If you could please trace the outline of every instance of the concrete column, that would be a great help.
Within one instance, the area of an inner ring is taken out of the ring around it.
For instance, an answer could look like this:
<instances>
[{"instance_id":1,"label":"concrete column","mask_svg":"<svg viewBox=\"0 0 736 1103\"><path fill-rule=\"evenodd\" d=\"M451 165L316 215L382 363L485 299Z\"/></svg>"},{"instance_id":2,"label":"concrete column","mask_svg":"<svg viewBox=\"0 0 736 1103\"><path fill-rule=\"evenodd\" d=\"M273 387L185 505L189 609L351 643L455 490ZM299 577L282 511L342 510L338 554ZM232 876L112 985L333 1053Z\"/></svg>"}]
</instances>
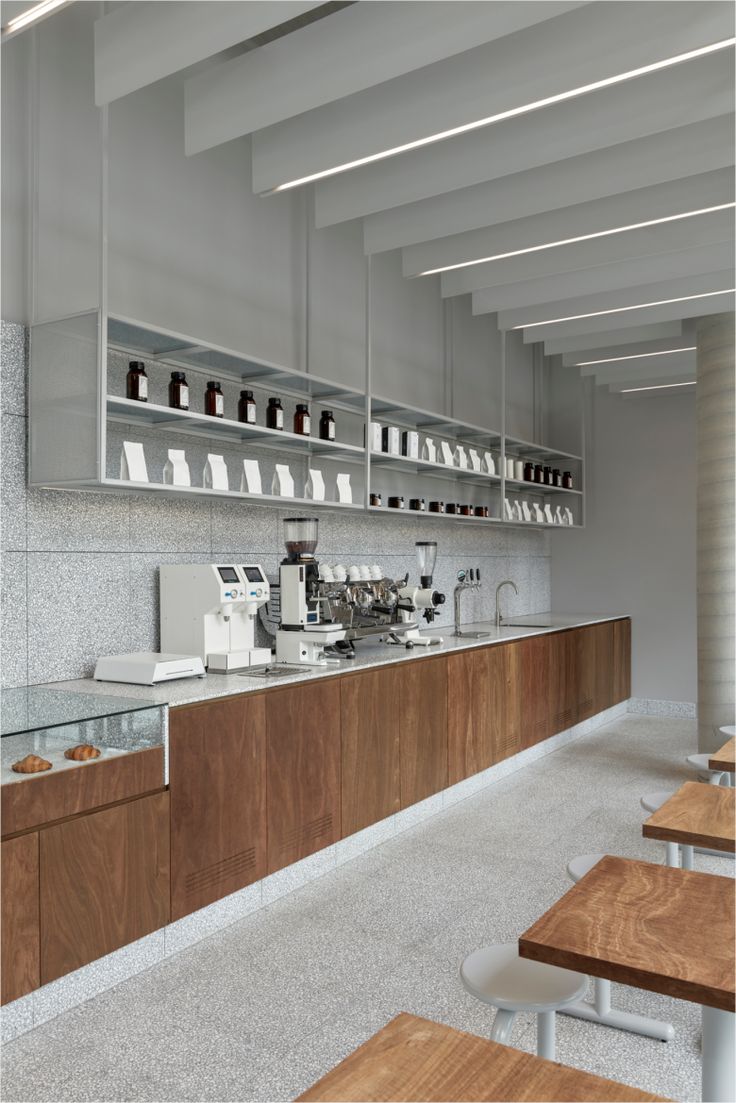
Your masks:
<instances>
[{"instance_id":1,"label":"concrete column","mask_svg":"<svg viewBox=\"0 0 736 1103\"><path fill-rule=\"evenodd\" d=\"M714 751L723 741L717 730L719 726L734 723L736 692L736 652L734 639L736 608L736 447L734 337L734 312L703 317L697 324L697 614L698 672L698 747L701 752Z\"/></svg>"}]
</instances>

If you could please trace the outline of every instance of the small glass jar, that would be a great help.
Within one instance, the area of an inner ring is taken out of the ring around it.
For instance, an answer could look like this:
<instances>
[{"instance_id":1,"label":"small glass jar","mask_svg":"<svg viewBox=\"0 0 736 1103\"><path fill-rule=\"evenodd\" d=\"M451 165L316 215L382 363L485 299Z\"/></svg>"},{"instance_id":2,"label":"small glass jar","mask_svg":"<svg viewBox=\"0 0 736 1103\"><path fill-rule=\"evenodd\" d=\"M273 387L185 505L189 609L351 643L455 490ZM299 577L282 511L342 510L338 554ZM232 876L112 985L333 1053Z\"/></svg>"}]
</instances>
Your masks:
<instances>
[{"instance_id":1,"label":"small glass jar","mask_svg":"<svg viewBox=\"0 0 736 1103\"><path fill-rule=\"evenodd\" d=\"M388 500L388 504L389 508L402 509L404 508L404 496L391 496Z\"/></svg>"},{"instance_id":2,"label":"small glass jar","mask_svg":"<svg viewBox=\"0 0 736 1103\"><path fill-rule=\"evenodd\" d=\"M126 378L126 394L127 398L136 401L147 402L148 398L148 378L145 371L145 367L143 361L129 361L129 369Z\"/></svg>"},{"instance_id":3,"label":"small glass jar","mask_svg":"<svg viewBox=\"0 0 736 1103\"><path fill-rule=\"evenodd\" d=\"M534 464L528 460L524 465L523 481L532 482L534 481Z\"/></svg>"},{"instance_id":4,"label":"small glass jar","mask_svg":"<svg viewBox=\"0 0 736 1103\"><path fill-rule=\"evenodd\" d=\"M426 504L425 499L421 498L411 498L409 502L409 509L416 511L426 511Z\"/></svg>"},{"instance_id":5,"label":"small glass jar","mask_svg":"<svg viewBox=\"0 0 736 1103\"><path fill-rule=\"evenodd\" d=\"M270 397L268 401L268 405L266 413L266 420L267 428L274 430L283 430L284 426L284 411L279 397Z\"/></svg>"},{"instance_id":6,"label":"small glass jar","mask_svg":"<svg viewBox=\"0 0 736 1103\"><path fill-rule=\"evenodd\" d=\"M468 504L461 504L459 507L459 511L460 515L465 516L471 516L471 506Z\"/></svg>"},{"instance_id":7,"label":"small glass jar","mask_svg":"<svg viewBox=\"0 0 736 1103\"><path fill-rule=\"evenodd\" d=\"M534 482L538 484L542 484L544 480L543 466L539 464L534 465Z\"/></svg>"},{"instance_id":8,"label":"small glass jar","mask_svg":"<svg viewBox=\"0 0 736 1103\"><path fill-rule=\"evenodd\" d=\"M458 513L458 508L457 503L447 503L445 507L445 513L454 515Z\"/></svg>"},{"instance_id":9,"label":"small glass jar","mask_svg":"<svg viewBox=\"0 0 736 1103\"><path fill-rule=\"evenodd\" d=\"M553 485L552 470L551 466L544 466L543 470L544 480L544 485Z\"/></svg>"},{"instance_id":10,"label":"small glass jar","mask_svg":"<svg viewBox=\"0 0 736 1103\"><path fill-rule=\"evenodd\" d=\"M213 381L208 381L204 399L204 411L207 415L220 418L224 418L224 397L221 391L219 382Z\"/></svg>"},{"instance_id":11,"label":"small glass jar","mask_svg":"<svg viewBox=\"0 0 736 1103\"><path fill-rule=\"evenodd\" d=\"M296 410L294 415L293 428L293 432L298 435L309 436L311 432L311 420L307 404L296 404Z\"/></svg>"},{"instance_id":12,"label":"small glass jar","mask_svg":"<svg viewBox=\"0 0 736 1103\"><path fill-rule=\"evenodd\" d=\"M445 509L444 502L434 500L429 502L429 512L438 513L444 513Z\"/></svg>"},{"instance_id":13,"label":"small glass jar","mask_svg":"<svg viewBox=\"0 0 736 1103\"><path fill-rule=\"evenodd\" d=\"M489 515L489 511L487 506L477 505L474 508L474 516L480 518L487 518Z\"/></svg>"},{"instance_id":14,"label":"small glass jar","mask_svg":"<svg viewBox=\"0 0 736 1103\"><path fill-rule=\"evenodd\" d=\"M238 405L238 421L252 425L256 425L256 415L257 409L252 390L241 390Z\"/></svg>"},{"instance_id":15,"label":"small glass jar","mask_svg":"<svg viewBox=\"0 0 736 1103\"><path fill-rule=\"evenodd\" d=\"M371 492L370 497L370 505L373 507L382 507L382 497L381 493L377 492Z\"/></svg>"},{"instance_id":16,"label":"small glass jar","mask_svg":"<svg viewBox=\"0 0 736 1103\"><path fill-rule=\"evenodd\" d=\"M560 469L553 469L553 485L556 487L562 487L562 473Z\"/></svg>"},{"instance_id":17,"label":"small glass jar","mask_svg":"<svg viewBox=\"0 0 736 1103\"><path fill-rule=\"evenodd\" d=\"M184 372L178 371L172 371L169 386L169 407L181 410L189 410L189 389Z\"/></svg>"},{"instance_id":18,"label":"small glass jar","mask_svg":"<svg viewBox=\"0 0 736 1103\"><path fill-rule=\"evenodd\" d=\"M323 440L334 441L336 438L336 424L331 410L323 410L319 423L319 437Z\"/></svg>"},{"instance_id":19,"label":"small glass jar","mask_svg":"<svg viewBox=\"0 0 736 1103\"><path fill-rule=\"evenodd\" d=\"M567 471L563 473L562 480L562 484L563 488L568 489L573 489L573 477L571 472Z\"/></svg>"}]
</instances>

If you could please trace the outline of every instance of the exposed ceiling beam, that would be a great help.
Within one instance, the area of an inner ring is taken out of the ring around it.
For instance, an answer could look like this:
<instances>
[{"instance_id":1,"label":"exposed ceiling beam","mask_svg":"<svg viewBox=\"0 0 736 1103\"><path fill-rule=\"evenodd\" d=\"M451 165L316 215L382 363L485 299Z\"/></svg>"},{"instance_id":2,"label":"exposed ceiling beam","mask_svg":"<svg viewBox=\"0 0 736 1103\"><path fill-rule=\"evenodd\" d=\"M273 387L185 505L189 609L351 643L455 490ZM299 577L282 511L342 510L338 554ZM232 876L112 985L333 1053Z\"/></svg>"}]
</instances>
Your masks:
<instances>
[{"instance_id":1,"label":"exposed ceiling beam","mask_svg":"<svg viewBox=\"0 0 736 1103\"><path fill-rule=\"evenodd\" d=\"M309 26L251 53L233 59L190 78L185 85L185 152L192 154L277 123L456 54L581 6L584 0L476 3L465 0L441 0L427 5L397 0L392 3L356 3L317 25Z\"/></svg>"},{"instance_id":2,"label":"exposed ceiling beam","mask_svg":"<svg viewBox=\"0 0 736 1103\"><path fill-rule=\"evenodd\" d=\"M633 326L626 330L612 330L591 335L590 334L569 336L556 335L544 341L544 351L547 356L568 354L577 351L584 351L587 356L596 350L600 341L600 348L621 347L628 345L637 346L643 342L676 339L680 338L684 330L684 323L680 320L657 324L642 324Z\"/></svg>"},{"instance_id":3,"label":"exposed ceiling beam","mask_svg":"<svg viewBox=\"0 0 736 1103\"><path fill-rule=\"evenodd\" d=\"M402 268L404 276L417 276L447 268L524 249L624 228L650 221L660 220L734 201L733 169L723 168L717 170L617 194L507 222L499 221L479 229L404 248L402 252Z\"/></svg>"},{"instance_id":4,"label":"exposed ceiling beam","mask_svg":"<svg viewBox=\"0 0 736 1103\"><path fill-rule=\"evenodd\" d=\"M315 187L315 215L317 227L329 225L439 195L671 129L729 114L733 109L733 57L723 52L538 111L499 123L483 131L475 132L319 182Z\"/></svg>"},{"instance_id":5,"label":"exposed ceiling beam","mask_svg":"<svg viewBox=\"0 0 736 1103\"><path fill-rule=\"evenodd\" d=\"M640 361L624 361L618 364L581 368L579 373L584 377L595 377L599 383L612 383L637 379L642 381L694 374L696 367L696 352L683 352L674 356L660 359L654 358L645 358Z\"/></svg>"},{"instance_id":6,"label":"exposed ceiling beam","mask_svg":"<svg viewBox=\"0 0 736 1103\"><path fill-rule=\"evenodd\" d=\"M636 258L565 273L479 290L472 293L472 312L479 315L563 299L663 280L723 270L733 265L733 245L730 241L718 244Z\"/></svg>"},{"instance_id":7,"label":"exposed ceiling beam","mask_svg":"<svg viewBox=\"0 0 736 1103\"><path fill-rule=\"evenodd\" d=\"M450 296L480 289L563 272L568 272L618 261L710 244L717 245L734 237L734 210L725 210L679 221L667 223L605 238L589 240L444 273L440 278L443 296Z\"/></svg>"},{"instance_id":8,"label":"exposed ceiling beam","mask_svg":"<svg viewBox=\"0 0 736 1103\"><path fill-rule=\"evenodd\" d=\"M662 301L685 296L720 291L734 286L734 268L726 270L638 285L544 303L502 311L498 315L498 328L506 330L541 322L546 319L620 308L640 302Z\"/></svg>"},{"instance_id":9,"label":"exposed ceiling beam","mask_svg":"<svg viewBox=\"0 0 736 1103\"><path fill-rule=\"evenodd\" d=\"M729 38L733 33L733 13L729 4L700 0L695 19L692 5L668 0L631 4L623 19L619 3L600 0L505 37L355 94L347 101L329 104L257 132L253 138L253 189L260 194L335 168L462 126L652 64Z\"/></svg>"},{"instance_id":10,"label":"exposed ceiling beam","mask_svg":"<svg viewBox=\"0 0 736 1103\"><path fill-rule=\"evenodd\" d=\"M734 293L725 293L707 298L695 298L688 301L649 306L611 314L603 314L588 318L584 318L527 328L522 331L524 343L534 343L561 336L596 334L602 332L609 333L619 328L626 329L640 324L652 324L674 320L679 320L734 310Z\"/></svg>"},{"instance_id":11,"label":"exposed ceiling beam","mask_svg":"<svg viewBox=\"0 0 736 1103\"><path fill-rule=\"evenodd\" d=\"M563 367L575 367L590 361L599 360L615 360L622 357L648 357L657 358L657 354L694 347L695 341L694 336L685 325L680 336L663 337L651 340L631 342L625 345L619 344L602 348L582 349L561 354Z\"/></svg>"},{"instance_id":12,"label":"exposed ceiling beam","mask_svg":"<svg viewBox=\"0 0 736 1103\"><path fill-rule=\"evenodd\" d=\"M124 4L95 22L95 102L99 107L253 37L319 6L322 0L281 0L277 3L260 0L244 3L221 0L171 0L167 2L140 0Z\"/></svg>"},{"instance_id":13,"label":"exposed ceiling beam","mask_svg":"<svg viewBox=\"0 0 736 1103\"><path fill-rule=\"evenodd\" d=\"M643 396L649 393L652 397L669 394L693 394L696 383L696 374L694 368L691 372L664 378L622 380L608 385L609 392L622 394L624 398L630 396L624 392L631 391ZM663 389L671 386L674 390L670 391Z\"/></svg>"}]
</instances>

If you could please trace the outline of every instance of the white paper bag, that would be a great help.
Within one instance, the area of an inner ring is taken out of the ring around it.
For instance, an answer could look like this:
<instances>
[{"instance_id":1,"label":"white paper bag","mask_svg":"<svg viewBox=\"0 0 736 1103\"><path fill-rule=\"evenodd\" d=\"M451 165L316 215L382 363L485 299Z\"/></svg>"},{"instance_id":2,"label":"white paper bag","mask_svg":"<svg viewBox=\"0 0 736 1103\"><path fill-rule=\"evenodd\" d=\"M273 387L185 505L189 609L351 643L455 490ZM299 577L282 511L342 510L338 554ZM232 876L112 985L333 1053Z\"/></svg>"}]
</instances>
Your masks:
<instances>
[{"instance_id":1,"label":"white paper bag","mask_svg":"<svg viewBox=\"0 0 736 1103\"><path fill-rule=\"evenodd\" d=\"M305 498L309 498L316 501L325 501L325 485L323 475L320 469L310 469L305 486Z\"/></svg>"},{"instance_id":2,"label":"white paper bag","mask_svg":"<svg viewBox=\"0 0 736 1103\"><path fill-rule=\"evenodd\" d=\"M510 520L514 519L513 511L510 502L508 498L504 498L504 512L506 519Z\"/></svg>"},{"instance_id":3,"label":"white paper bag","mask_svg":"<svg viewBox=\"0 0 736 1103\"><path fill-rule=\"evenodd\" d=\"M208 454L207 460L203 474L203 488L226 491L229 489L228 474L227 468L223 456L214 454Z\"/></svg>"},{"instance_id":4,"label":"white paper bag","mask_svg":"<svg viewBox=\"0 0 736 1103\"><path fill-rule=\"evenodd\" d=\"M423 445L421 458L426 461L433 463L437 461L437 452L436 447L432 438L426 437Z\"/></svg>"},{"instance_id":5,"label":"white paper bag","mask_svg":"<svg viewBox=\"0 0 736 1103\"><path fill-rule=\"evenodd\" d=\"M572 525L574 524L573 514L572 511L569 507L565 507L565 515L567 519L567 524Z\"/></svg>"},{"instance_id":6,"label":"white paper bag","mask_svg":"<svg viewBox=\"0 0 736 1103\"><path fill-rule=\"evenodd\" d=\"M243 459L243 473L241 477L241 485L240 489L242 493L262 494L262 482L259 461L255 460Z\"/></svg>"},{"instance_id":7,"label":"white paper bag","mask_svg":"<svg viewBox=\"0 0 736 1103\"><path fill-rule=\"evenodd\" d=\"M544 508L544 512L545 520L550 524L554 523L552 508L550 504L545 504Z\"/></svg>"},{"instance_id":8,"label":"white paper bag","mask_svg":"<svg viewBox=\"0 0 736 1103\"><path fill-rule=\"evenodd\" d=\"M469 449L469 458L471 467L474 471L481 472L481 459L479 453L473 449Z\"/></svg>"},{"instance_id":9,"label":"white paper bag","mask_svg":"<svg viewBox=\"0 0 736 1103\"><path fill-rule=\"evenodd\" d=\"M185 458L185 450L169 449L167 462L164 467L163 474L164 483L171 485L190 486L191 482L190 470Z\"/></svg>"},{"instance_id":10,"label":"white paper bag","mask_svg":"<svg viewBox=\"0 0 736 1103\"><path fill-rule=\"evenodd\" d=\"M520 521L524 520L521 504L518 500L515 500L513 504L514 519Z\"/></svg>"},{"instance_id":11,"label":"white paper bag","mask_svg":"<svg viewBox=\"0 0 736 1103\"><path fill-rule=\"evenodd\" d=\"M272 484L272 494L284 497L294 497L294 481L288 465L280 464L276 464Z\"/></svg>"},{"instance_id":12,"label":"white paper bag","mask_svg":"<svg viewBox=\"0 0 736 1103\"><path fill-rule=\"evenodd\" d=\"M497 473L492 453L486 450L483 455L483 465L486 472L491 475L496 475Z\"/></svg>"},{"instance_id":13,"label":"white paper bag","mask_svg":"<svg viewBox=\"0 0 736 1103\"><path fill-rule=\"evenodd\" d=\"M463 469L468 469L468 460L465 448L461 445L457 445L455 452L454 459L455 465Z\"/></svg>"},{"instance_id":14,"label":"white paper bag","mask_svg":"<svg viewBox=\"0 0 736 1103\"><path fill-rule=\"evenodd\" d=\"M337 496L337 501L345 503L352 503L353 500L349 474L341 473L336 476Z\"/></svg>"},{"instance_id":15,"label":"white paper bag","mask_svg":"<svg viewBox=\"0 0 736 1103\"><path fill-rule=\"evenodd\" d=\"M149 482L143 446L141 443L124 441L122 448L120 466L120 477L122 481Z\"/></svg>"},{"instance_id":16,"label":"white paper bag","mask_svg":"<svg viewBox=\"0 0 736 1103\"><path fill-rule=\"evenodd\" d=\"M441 462L449 466L453 466L453 448L446 442L440 442L440 452Z\"/></svg>"},{"instance_id":17,"label":"white paper bag","mask_svg":"<svg viewBox=\"0 0 736 1103\"><path fill-rule=\"evenodd\" d=\"M526 500L522 500L521 504L522 508L523 517L525 521L532 521L532 516L531 511L528 503Z\"/></svg>"},{"instance_id":18,"label":"white paper bag","mask_svg":"<svg viewBox=\"0 0 736 1103\"><path fill-rule=\"evenodd\" d=\"M543 511L541 507L538 503L534 503L534 512L535 516L534 518L536 522L545 523L545 517Z\"/></svg>"},{"instance_id":19,"label":"white paper bag","mask_svg":"<svg viewBox=\"0 0 736 1103\"><path fill-rule=\"evenodd\" d=\"M554 515L554 524L562 524L563 522L561 507L558 505L555 510Z\"/></svg>"}]
</instances>

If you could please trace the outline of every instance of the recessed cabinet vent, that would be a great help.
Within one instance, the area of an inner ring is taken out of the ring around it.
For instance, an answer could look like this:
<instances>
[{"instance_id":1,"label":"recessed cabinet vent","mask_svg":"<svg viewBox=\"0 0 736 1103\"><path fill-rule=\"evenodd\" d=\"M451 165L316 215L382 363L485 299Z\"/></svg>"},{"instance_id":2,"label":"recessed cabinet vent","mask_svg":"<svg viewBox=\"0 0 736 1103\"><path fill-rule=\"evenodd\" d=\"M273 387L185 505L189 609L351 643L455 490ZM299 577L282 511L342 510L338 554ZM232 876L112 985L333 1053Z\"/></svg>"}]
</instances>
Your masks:
<instances>
[{"instance_id":1,"label":"recessed cabinet vent","mask_svg":"<svg viewBox=\"0 0 736 1103\"><path fill-rule=\"evenodd\" d=\"M591 697L580 702L579 707L581 714L586 713L592 713L594 705L593 698Z\"/></svg>"},{"instance_id":2,"label":"recessed cabinet vent","mask_svg":"<svg viewBox=\"0 0 736 1103\"><path fill-rule=\"evenodd\" d=\"M255 848L252 847L237 854L196 871L188 875L185 880L185 889L187 894L198 892L211 887L252 870L256 864Z\"/></svg>"},{"instance_id":3,"label":"recessed cabinet vent","mask_svg":"<svg viewBox=\"0 0 736 1103\"><path fill-rule=\"evenodd\" d=\"M320 817L298 826L283 835L281 841L281 849L282 853L296 847L297 849L310 844L325 836L330 836L332 832L332 814L328 813Z\"/></svg>"},{"instance_id":4,"label":"recessed cabinet vent","mask_svg":"<svg viewBox=\"0 0 736 1103\"><path fill-rule=\"evenodd\" d=\"M568 708L555 715L555 722L558 731L564 730L572 725L572 709Z\"/></svg>"}]
</instances>

